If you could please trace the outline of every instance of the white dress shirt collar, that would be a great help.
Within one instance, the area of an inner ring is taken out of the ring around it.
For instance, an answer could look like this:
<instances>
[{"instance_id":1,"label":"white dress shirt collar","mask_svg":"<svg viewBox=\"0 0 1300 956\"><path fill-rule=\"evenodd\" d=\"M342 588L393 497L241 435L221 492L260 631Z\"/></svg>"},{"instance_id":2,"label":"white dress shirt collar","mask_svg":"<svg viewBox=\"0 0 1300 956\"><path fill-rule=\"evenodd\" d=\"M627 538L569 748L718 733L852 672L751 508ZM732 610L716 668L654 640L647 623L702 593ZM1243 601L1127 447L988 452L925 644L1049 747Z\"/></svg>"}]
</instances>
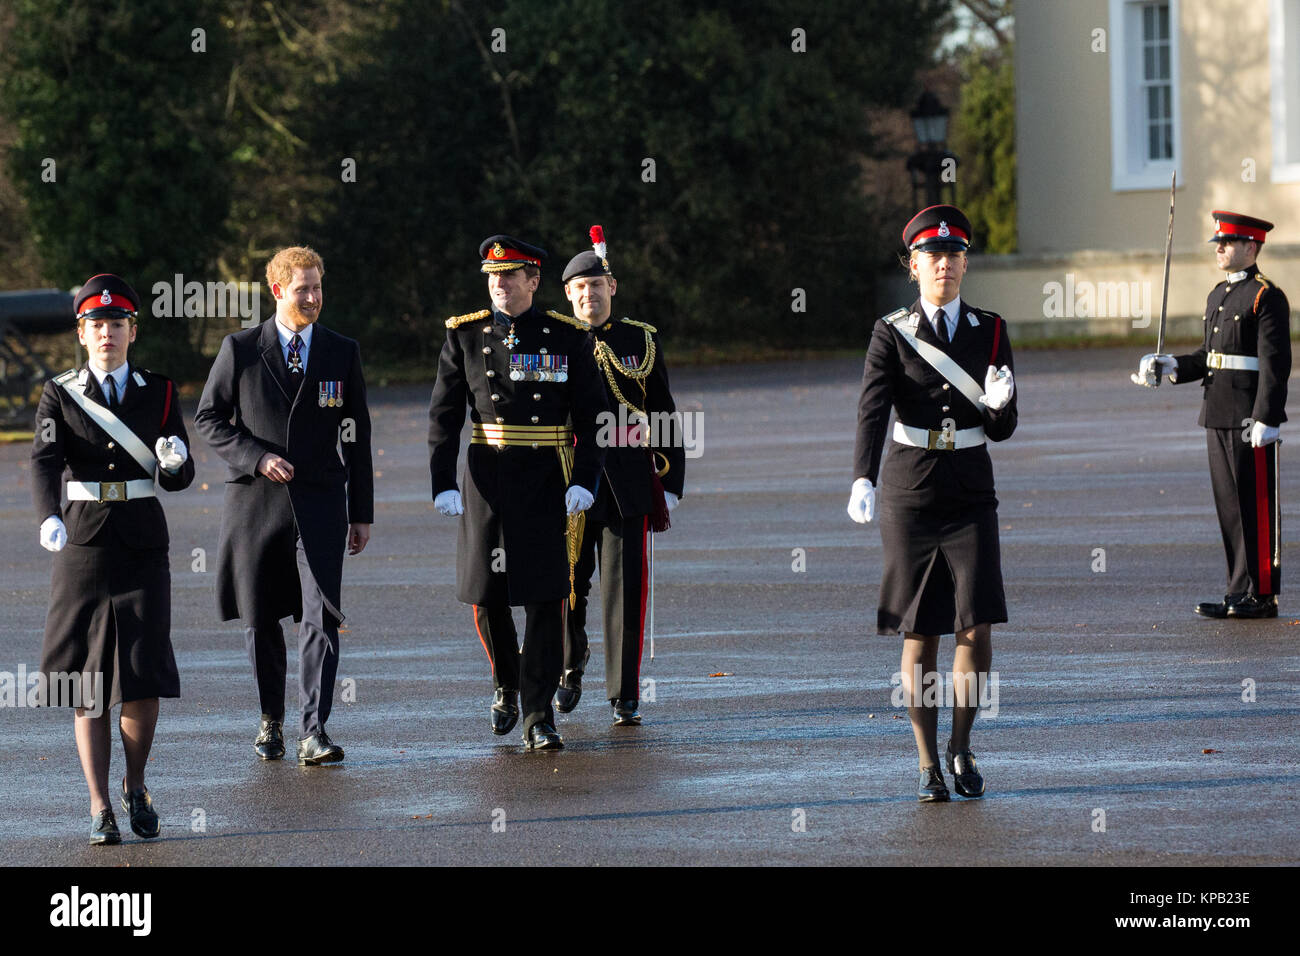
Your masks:
<instances>
[{"instance_id":1,"label":"white dress shirt collar","mask_svg":"<svg viewBox=\"0 0 1300 956\"><path fill-rule=\"evenodd\" d=\"M122 399L125 393L129 372L129 363L125 362L112 372L104 372L92 364L88 365L91 371L100 387L102 393L107 396L106 378L113 378L118 402Z\"/></svg>"},{"instance_id":2,"label":"white dress shirt collar","mask_svg":"<svg viewBox=\"0 0 1300 956\"><path fill-rule=\"evenodd\" d=\"M954 337L960 314L960 299L956 298L943 306L936 305L930 302L922 296L921 303L925 314L936 334L940 335L936 317L936 313L942 311L943 318L947 325L949 342Z\"/></svg>"},{"instance_id":3,"label":"white dress shirt collar","mask_svg":"<svg viewBox=\"0 0 1300 956\"><path fill-rule=\"evenodd\" d=\"M292 338L295 333L294 331L281 323L278 317L275 320L276 331L279 337L282 348L287 351L290 345ZM311 341L314 328L314 324L307 326L296 334L300 335L304 348L309 348Z\"/></svg>"}]
</instances>

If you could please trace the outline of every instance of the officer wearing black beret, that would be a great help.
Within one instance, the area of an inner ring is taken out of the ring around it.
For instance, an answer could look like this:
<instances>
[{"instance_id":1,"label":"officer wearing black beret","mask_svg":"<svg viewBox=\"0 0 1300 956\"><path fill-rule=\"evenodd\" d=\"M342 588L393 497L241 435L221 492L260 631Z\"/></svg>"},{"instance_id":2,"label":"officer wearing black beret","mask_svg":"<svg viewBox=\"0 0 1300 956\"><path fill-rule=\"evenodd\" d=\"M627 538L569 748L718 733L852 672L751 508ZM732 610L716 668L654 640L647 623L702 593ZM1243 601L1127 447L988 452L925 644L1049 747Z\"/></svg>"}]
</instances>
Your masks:
<instances>
[{"instance_id":1,"label":"officer wearing black beret","mask_svg":"<svg viewBox=\"0 0 1300 956\"><path fill-rule=\"evenodd\" d=\"M179 697L179 680L170 637L170 585L167 524L156 490L179 491L189 486L194 476L177 390L172 380L129 363L129 345L135 341L140 300L132 287L117 275L98 274L86 282L74 298L78 341L88 352L88 364L46 382L38 407L32 456L32 491L42 547L55 553L41 662L44 704L75 707L75 738L91 800L91 845L121 843L109 783L111 744L110 709L120 705L119 728L127 765L119 799L134 832L145 839L159 836L159 819L144 780L159 711L159 697Z\"/></svg>"},{"instance_id":2,"label":"officer wearing black beret","mask_svg":"<svg viewBox=\"0 0 1300 956\"><path fill-rule=\"evenodd\" d=\"M683 493L685 455L663 356L654 326L626 318L611 320L612 300L618 286L609 264L602 226L591 227L592 249L572 258L562 276L575 317L592 328L595 360L602 374L612 412L600 434L608 448L594 506L588 511L575 574L575 603L566 621L565 668L557 696L557 709L569 713L581 698L581 681L589 654L586 627L587 598L598 556L605 654L605 691L612 707L614 726L640 725L639 702L640 672L650 568L647 552L648 534L668 528L668 517Z\"/></svg>"},{"instance_id":3,"label":"officer wearing black beret","mask_svg":"<svg viewBox=\"0 0 1300 956\"><path fill-rule=\"evenodd\" d=\"M457 562L458 600L473 605L476 630L491 662L495 689L491 713L492 731L506 735L518 720L522 695L524 739L528 750L561 748L552 701L560 678L563 656L563 602L572 595L574 561L581 532L573 519L592 505L605 454L596 441L597 417L608 408L594 361L588 328L571 317L534 307L545 250L500 234L485 240L480 249L481 271L487 274L492 308L450 318L430 403L428 436L434 505L442 515L461 515ZM459 440L468 405L473 428L461 485L457 478ZM525 634L521 654L511 607L525 607Z\"/></svg>"},{"instance_id":4,"label":"officer wearing black beret","mask_svg":"<svg viewBox=\"0 0 1300 956\"><path fill-rule=\"evenodd\" d=\"M868 348L858 412L854 483L848 510L854 521L868 523L876 515L876 481L887 440L890 446L880 478L880 520L884 566L878 610L878 634L904 634L901 678L922 769L917 799L926 802L949 800L937 749L938 709L922 685L938 681L937 652L940 634L955 633L953 723L945 757L959 795L981 797L985 787L970 748L970 733L991 663L991 624L1007 621L998 538L997 500L987 442L1006 440L1017 426L1017 404L1011 349L1004 321L995 313L976 308L959 297L973 228L958 208L941 204L920 211L903 230L910 274L919 286L920 298L876 321ZM891 408L898 420L888 429Z\"/></svg>"},{"instance_id":5,"label":"officer wearing black beret","mask_svg":"<svg viewBox=\"0 0 1300 956\"><path fill-rule=\"evenodd\" d=\"M1277 487L1279 426L1286 420L1285 406L1291 363L1288 301L1284 293L1260 272L1255 262L1272 222L1228 211L1214 210L1215 231L1208 241L1215 244L1216 266L1229 274L1208 295L1201 348L1185 355L1150 354L1143 357L1133 382L1150 387L1156 385L1156 366L1176 384L1201 381L1204 396L1198 423L1206 429L1212 487L1227 560L1227 592L1222 601L1201 602L1194 611L1208 618L1276 618L1280 579L1280 512Z\"/></svg>"}]
</instances>

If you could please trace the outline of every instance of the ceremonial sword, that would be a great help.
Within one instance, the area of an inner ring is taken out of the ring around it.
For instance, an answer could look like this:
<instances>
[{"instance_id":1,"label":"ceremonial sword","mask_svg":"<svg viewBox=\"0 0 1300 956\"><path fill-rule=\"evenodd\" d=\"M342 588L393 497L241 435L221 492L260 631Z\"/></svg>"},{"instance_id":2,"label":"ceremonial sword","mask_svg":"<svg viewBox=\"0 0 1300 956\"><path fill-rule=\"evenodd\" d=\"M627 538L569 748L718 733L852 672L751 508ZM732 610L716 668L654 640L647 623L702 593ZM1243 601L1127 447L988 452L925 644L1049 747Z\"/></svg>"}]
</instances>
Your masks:
<instances>
[{"instance_id":1,"label":"ceremonial sword","mask_svg":"<svg viewBox=\"0 0 1300 956\"><path fill-rule=\"evenodd\" d=\"M1170 274L1173 233L1176 174L1176 169L1171 178L1170 210L1164 264L1163 289L1161 309L1156 350L1156 356L1163 355L1166 324L1168 293ZM1157 388L1161 382L1161 368L1157 359L1154 370L1154 384Z\"/></svg>"}]
</instances>

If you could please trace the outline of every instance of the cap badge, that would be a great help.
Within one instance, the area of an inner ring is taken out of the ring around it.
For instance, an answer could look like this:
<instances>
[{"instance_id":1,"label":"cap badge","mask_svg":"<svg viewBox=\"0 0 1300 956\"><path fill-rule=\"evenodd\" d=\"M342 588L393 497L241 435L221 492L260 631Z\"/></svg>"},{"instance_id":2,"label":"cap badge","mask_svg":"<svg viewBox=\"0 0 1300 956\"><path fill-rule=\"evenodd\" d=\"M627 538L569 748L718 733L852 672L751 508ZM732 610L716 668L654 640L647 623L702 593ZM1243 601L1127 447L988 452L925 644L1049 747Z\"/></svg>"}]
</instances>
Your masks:
<instances>
[{"instance_id":1,"label":"cap badge","mask_svg":"<svg viewBox=\"0 0 1300 956\"><path fill-rule=\"evenodd\" d=\"M610 268L608 262L606 258L602 258L601 261L602 266L605 272L610 272Z\"/></svg>"},{"instance_id":2,"label":"cap badge","mask_svg":"<svg viewBox=\"0 0 1300 956\"><path fill-rule=\"evenodd\" d=\"M941 238L948 238L950 235L950 231L946 222L941 220L937 234Z\"/></svg>"},{"instance_id":3,"label":"cap badge","mask_svg":"<svg viewBox=\"0 0 1300 956\"><path fill-rule=\"evenodd\" d=\"M105 289L99 298L100 304L107 306L112 304L112 297L109 290Z\"/></svg>"},{"instance_id":4,"label":"cap badge","mask_svg":"<svg viewBox=\"0 0 1300 956\"><path fill-rule=\"evenodd\" d=\"M500 242L496 242L492 248L492 254L494 258L504 258L505 252Z\"/></svg>"}]
</instances>

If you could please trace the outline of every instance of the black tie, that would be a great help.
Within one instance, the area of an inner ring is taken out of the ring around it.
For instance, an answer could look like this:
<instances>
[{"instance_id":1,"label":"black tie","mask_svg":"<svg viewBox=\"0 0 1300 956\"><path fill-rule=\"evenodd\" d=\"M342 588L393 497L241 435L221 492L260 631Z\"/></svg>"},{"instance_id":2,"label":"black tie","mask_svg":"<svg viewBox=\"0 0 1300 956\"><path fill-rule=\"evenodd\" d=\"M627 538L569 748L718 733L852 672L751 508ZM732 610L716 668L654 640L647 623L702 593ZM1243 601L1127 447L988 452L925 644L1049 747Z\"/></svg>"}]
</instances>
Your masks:
<instances>
[{"instance_id":1,"label":"black tie","mask_svg":"<svg viewBox=\"0 0 1300 956\"><path fill-rule=\"evenodd\" d=\"M303 341L299 334L294 333L289 348L289 371L293 374L302 374L303 370L302 362L300 351L303 345Z\"/></svg>"},{"instance_id":2,"label":"black tie","mask_svg":"<svg viewBox=\"0 0 1300 956\"><path fill-rule=\"evenodd\" d=\"M107 407L111 409L115 407L117 403L117 397L114 377L110 374L105 377L105 391L107 402Z\"/></svg>"},{"instance_id":3,"label":"black tie","mask_svg":"<svg viewBox=\"0 0 1300 956\"><path fill-rule=\"evenodd\" d=\"M938 336L941 342L946 345L950 343L950 337L946 313L942 308L936 314L938 329Z\"/></svg>"}]
</instances>

